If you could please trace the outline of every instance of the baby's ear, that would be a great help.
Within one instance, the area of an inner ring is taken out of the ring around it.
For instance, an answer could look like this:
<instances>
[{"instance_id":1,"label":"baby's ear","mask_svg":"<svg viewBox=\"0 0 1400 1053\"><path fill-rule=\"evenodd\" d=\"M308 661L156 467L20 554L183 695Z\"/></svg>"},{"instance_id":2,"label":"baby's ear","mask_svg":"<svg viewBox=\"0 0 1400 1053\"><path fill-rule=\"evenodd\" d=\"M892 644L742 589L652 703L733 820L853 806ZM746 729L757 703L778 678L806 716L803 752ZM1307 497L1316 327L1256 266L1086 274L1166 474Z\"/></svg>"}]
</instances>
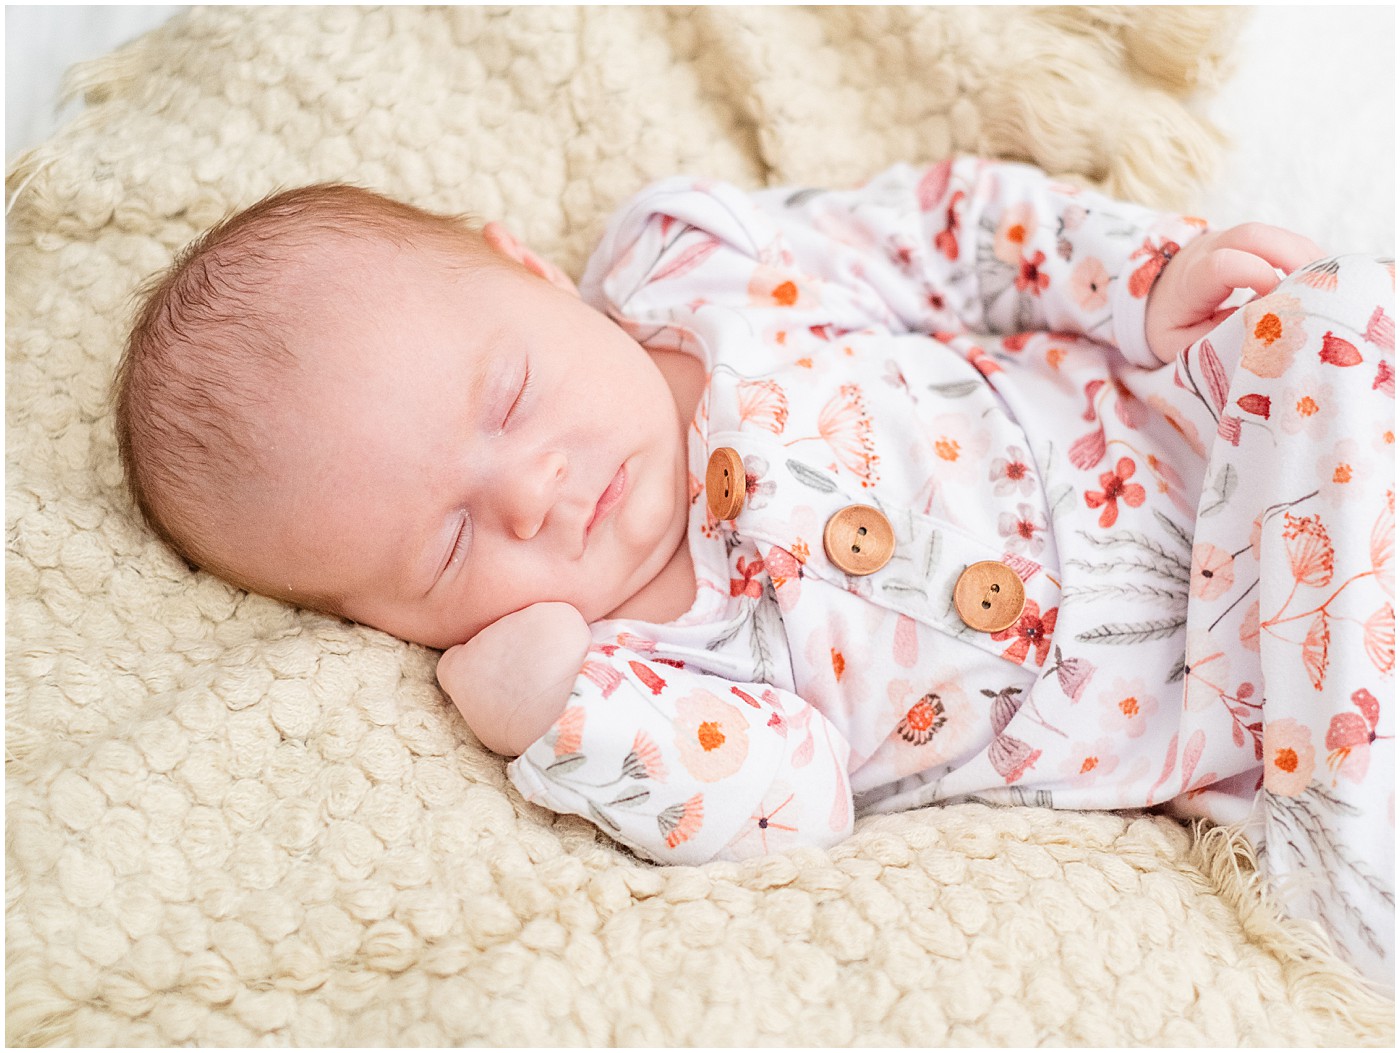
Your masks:
<instances>
[{"instance_id":1,"label":"baby's ear","mask_svg":"<svg viewBox=\"0 0 1400 1053\"><path fill-rule=\"evenodd\" d=\"M571 279L555 265L539 256L523 244L503 225L494 221L486 224L481 231L482 238L491 250L522 265L528 270L559 288L576 296L580 294Z\"/></svg>"}]
</instances>

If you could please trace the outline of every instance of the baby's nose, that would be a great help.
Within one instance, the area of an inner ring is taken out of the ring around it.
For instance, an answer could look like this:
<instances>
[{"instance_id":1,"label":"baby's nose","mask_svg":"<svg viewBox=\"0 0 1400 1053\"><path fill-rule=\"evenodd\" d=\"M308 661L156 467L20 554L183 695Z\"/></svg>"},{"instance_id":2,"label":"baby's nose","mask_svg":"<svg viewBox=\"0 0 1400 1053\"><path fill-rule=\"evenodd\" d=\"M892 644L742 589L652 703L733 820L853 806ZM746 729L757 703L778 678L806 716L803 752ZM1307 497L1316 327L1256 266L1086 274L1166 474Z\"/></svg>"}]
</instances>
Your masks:
<instances>
[{"instance_id":1,"label":"baby's nose","mask_svg":"<svg viewBox=\"0 0 1400 1053\"><path fill-rule=\"evenodd\" d=\"M549 453L536 458L534 463L522 466L518 478L503 480L503 484L514 497L511 510L511 529L519 540L529 540L537 535L542 528L556 502L561 484L567 473L567 460L562 453Z\"/></svg>"}]
</instances>

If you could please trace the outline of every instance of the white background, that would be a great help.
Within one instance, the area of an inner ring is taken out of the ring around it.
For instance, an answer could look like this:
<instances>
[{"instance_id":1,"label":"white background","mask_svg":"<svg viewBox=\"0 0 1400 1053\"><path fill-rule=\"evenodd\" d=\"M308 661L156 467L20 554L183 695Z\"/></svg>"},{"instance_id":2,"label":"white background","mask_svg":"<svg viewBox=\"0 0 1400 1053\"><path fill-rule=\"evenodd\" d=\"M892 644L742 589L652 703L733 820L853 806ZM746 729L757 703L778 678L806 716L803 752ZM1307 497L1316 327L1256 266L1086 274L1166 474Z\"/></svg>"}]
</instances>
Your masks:
<instances>
[{"instance_id":1,"label":"white background","mask_svg":"<svg viewBox=\"0 0 1400 1053\"><path fill-rule=\"evenodd\" d=\"M1290 227L1312 237L1325 251L1393 255L1395 240L1395 9L1388 6L1256 8L1240 42L1238 72L1203 108L1226 133L1233 147L1222 175L1192 209L1219 226L1254 219ZM185 8L168 6L45 6L6 7L6 159L44 139L61 123L54 113L60 76L70 63L103 54ZM64 112L65 119L80 105L73 102Z\"/></svg>"}]
</instances>

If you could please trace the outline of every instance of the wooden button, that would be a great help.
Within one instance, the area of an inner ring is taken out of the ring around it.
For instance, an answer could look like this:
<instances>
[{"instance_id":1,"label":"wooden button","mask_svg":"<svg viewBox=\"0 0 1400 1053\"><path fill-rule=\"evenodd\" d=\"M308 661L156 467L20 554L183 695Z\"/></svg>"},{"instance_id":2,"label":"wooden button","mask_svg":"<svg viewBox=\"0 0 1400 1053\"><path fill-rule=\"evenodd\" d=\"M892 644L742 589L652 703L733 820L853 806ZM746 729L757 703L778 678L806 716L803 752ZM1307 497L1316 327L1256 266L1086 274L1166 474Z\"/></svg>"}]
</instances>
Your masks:
<instances>
[{"instance_id":1,"label":"wooden button","mask_svg":"<svg viewBox=\"0 0 1400 1053\"><path fill-rule=\"evenodd\" d=\"M895 547L893 530L887 518L876 508L866 505L850 505L835 513L826 523L823 538L826 554L833 564L848 574L862 576L871 574L882 568L891 558Z\"/></svg>"},{"instance_id":2,"label":"wooden button","mask_svg":"<svg viewBox=\"0 0 1400 1053\"><path fill-rule=\"evenodd\" d=\"M735 518L743 507L746 489L746 477L740 456L733 448L721 447L713 452L708 463L706 479L706 498L709 511L717 520L729 520Z\"/></svg>"},{"instance_id":3,"label":"wooden button","mask_svg":"<svg viewBox=\"0 0 1400 1053\"><path fill-rule=\"evenodd\" d=\"M954 588L954 604L961 618L970 628L987 633L995 633L1007 629L1019 620L1025 605L1025 593L1023 583L1015 571L1003 563L994 561L981 561L968 566L960 576Z\"/></svg>"}]
</instances>

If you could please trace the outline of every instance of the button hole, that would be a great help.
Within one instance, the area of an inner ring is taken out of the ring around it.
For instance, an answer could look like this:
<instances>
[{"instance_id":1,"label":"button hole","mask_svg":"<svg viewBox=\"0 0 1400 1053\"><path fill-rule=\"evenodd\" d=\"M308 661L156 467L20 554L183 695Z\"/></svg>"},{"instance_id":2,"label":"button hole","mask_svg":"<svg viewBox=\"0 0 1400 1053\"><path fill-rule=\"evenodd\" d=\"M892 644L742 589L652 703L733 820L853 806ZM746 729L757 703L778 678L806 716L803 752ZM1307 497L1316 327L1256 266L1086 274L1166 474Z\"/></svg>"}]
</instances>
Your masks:
<instances>
[{"instance_id":1,"label":"button hole","mask_svg":"<svg viewBox=\"0 0 1400 1053\"><path fill-rule=\"evenodd\" d=\"M993 583L990 587L992 592L1000 592L999 584Z\"/></svg>"},{"instance_id":2,"label":"button hole","mask_svg":"<svg viewBox=\"0 0 1400 1053\"><path fill-rule=\"evenodd\" d=\"M857 529L859 535L863 536L867 534L867 530L864 526Z\"/></svg>"},{"instance_id":3,"label":"button hole","mask_svg":"<svg viewBox=\"0 0 1400 1053\"><path fill-rule=\"evenodd\" d=\"M991 605L989 601L984 600L981 604L983 609L990 609Z\"/></svg>"},{"instance_id":4,"label":"button hole","mask_svg":"<svg viewBox=\"0 0 1400 1053\"><path fill-rule=\"evenodd\" d=\"M860 547L856 544L851 545L851 551L858 553L860 552Z\"/></svg>"}]
</instances>

